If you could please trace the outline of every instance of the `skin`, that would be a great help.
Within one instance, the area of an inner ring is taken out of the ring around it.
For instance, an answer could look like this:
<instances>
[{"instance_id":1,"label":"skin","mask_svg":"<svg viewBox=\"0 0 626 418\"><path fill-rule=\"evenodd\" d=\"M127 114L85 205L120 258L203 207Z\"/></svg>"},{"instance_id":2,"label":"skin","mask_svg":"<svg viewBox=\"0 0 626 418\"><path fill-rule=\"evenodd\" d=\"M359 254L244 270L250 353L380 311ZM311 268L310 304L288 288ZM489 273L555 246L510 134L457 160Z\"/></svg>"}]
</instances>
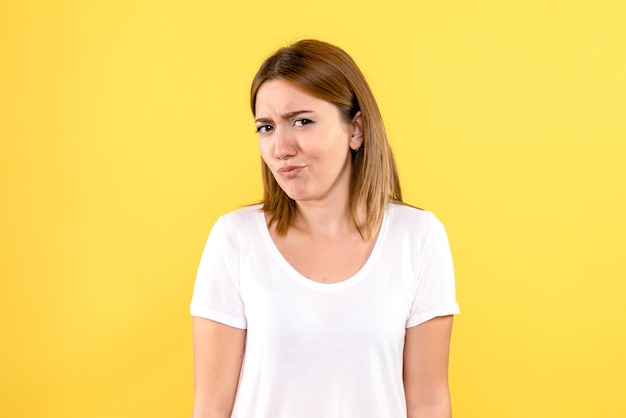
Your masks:
<instances>
[{"instance_id":1,"label":"skin","mask_svg":"<svg viewBox=\"0 0 626 418\"><path fill-rule=\"evenodd\" d=\"M193 418L230 418L234 402L244 351L246 331L228 326L205 318L193 317L194 376L194 395Z\"/></svg>"},{"instance_id":2,"label":"skin","mask_svg":"<svg viewBox=\"0 0 626 418\"><path fill-rule=\"evenodd\" d=\"M257 92L256 117L255 122L259 135L259 148L263 159L286 194L297 202L299 211L307 211L310 206L325 207L336 201L345 204L347 200L351 170L350 157L350 148L357 149L362 142L360 113L351 124L342 120L336 107L332 104L312 96L283 80L272 80L264 83ZM280 172L281 170L290 167L301 169L295 176Z\"/></svg>"},{"instance_id":3,"label":"skin","mask_svg":"<svg viewBox=\"0 0 626 418\"><path fill-rule=\"evenodd\" d=\"M411 328L407 329L405 339L403 373L408 418L451 418L451 409L448 379L449 350L453 319L452 315L435 318Z\"/></svg>"},{"instance_id":4,"label":"skin","mask_svg":"<svg viewBox=\"0 0 626 418\"><path fill-rule=\"evenodd\" d=\"M363 142L360 113L349 123L343 121L337 108L332 104L312 96L282 80L272 80L263 84L257 94L257 113L255 122L259 133L259 146L262 158L270 169L282 189L297 202L297 211L294 223L286 235L280 235L270 228L270 233L277 247L294 268L311 280L328 283L344 280L354 274L365 262L373 247L375 239L363 241L351 219L348 205L349 185L351 170L351 149L357 149ZM294 172L283 170L294 167Z\"/></svg>"},{"instance_id":5,"label":"skin","mask_svg":"<svg viewBox=\"0 0 626 418\"><path fill-rule=\"evenodd\" d=\"M270 233L278 249L294 268L313 281L332 283L346 280L359 270L369 257L377 237L377 230L369 240L363 240L351 218L348 203L351 170L350 152L359 148L363 143L361 114L349 122L343 121L335 105L311 96L284 80L270 80L258 88L255 123L258 131L261 156L274 175L279 185L297 204L296 218L286 235L280 235L271 227ZM230 417L234 402L244 350L246 331L201 318L194 318L194 379L195 383L194 418L219 418ZM406 330L403 377L409 418L451 418L448 384L448 357L452 320L452 316L436 318Z\"/></svg>"}]
</instances>

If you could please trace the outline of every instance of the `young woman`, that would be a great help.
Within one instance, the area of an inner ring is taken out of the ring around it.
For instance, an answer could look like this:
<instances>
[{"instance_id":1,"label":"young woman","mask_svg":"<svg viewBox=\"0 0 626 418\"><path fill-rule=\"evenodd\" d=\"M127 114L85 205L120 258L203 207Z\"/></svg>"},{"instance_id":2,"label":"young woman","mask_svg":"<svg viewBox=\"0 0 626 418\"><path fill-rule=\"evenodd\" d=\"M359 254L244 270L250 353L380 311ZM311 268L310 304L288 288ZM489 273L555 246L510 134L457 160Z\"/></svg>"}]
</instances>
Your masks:
<instances>
[{"instance_id":1,"label":"young woman","mask_svg":"<svg viewBox=\"0 0 626 418\"><path fill-rule=\"evenodd\" d=\"M353 60L342 50L325 42L304 40L277 51L263 63L252 83L251 106L257 128L264 186L264 202L222 216L213 227L199 266L191 307L193 317L195 398L193 417L288 418L398 418L403 417L442 418L451 416L448 383L448 357L453 314L458 313L452 264L446 232L434 214L403 204L396 168L377 104L365 79Z\"/></svg>"}]
</instances>

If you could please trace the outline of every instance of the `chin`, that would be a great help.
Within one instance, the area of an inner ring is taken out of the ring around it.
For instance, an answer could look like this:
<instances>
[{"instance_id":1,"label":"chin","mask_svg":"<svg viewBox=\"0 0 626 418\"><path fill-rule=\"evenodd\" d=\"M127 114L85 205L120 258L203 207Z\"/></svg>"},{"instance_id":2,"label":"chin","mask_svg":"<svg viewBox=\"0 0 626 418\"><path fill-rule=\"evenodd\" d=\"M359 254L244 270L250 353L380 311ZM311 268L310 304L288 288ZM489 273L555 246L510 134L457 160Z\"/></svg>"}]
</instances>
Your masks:
<instances>
[{"instance_id":1,"label":"chin","mask_svg":"<svg viewBox=\"0 0 626 418\"><path fill-rule=\"evenodd\" d=\"M311 200L312 198L310 194L303 191L284 190L283 188L283 190L288 197L293 200L297 202Z\"/></svg>"},{"instance_id":2,"label":"chin","mask_svg":"<svg viewBox=\"0 0 626 418\"><path fill-rule=\"evenodd\" d=\"M309 200L305 195L301 194L293 193L289 193L285 192L289 198L297 202Z\"/></svg>"},{"instance_id":3,"label":"chin","mask_svg":"<svg viewBox=\"0 0 626 418\"><path fill-rule=\"evenodd\" d=\"M309 200L310 196L310 192L309 194L307 190L304 190L300 187L283 187L283 186L279 184L284 193L291 199L297 201Z\"/></svg>"}]
</instances>

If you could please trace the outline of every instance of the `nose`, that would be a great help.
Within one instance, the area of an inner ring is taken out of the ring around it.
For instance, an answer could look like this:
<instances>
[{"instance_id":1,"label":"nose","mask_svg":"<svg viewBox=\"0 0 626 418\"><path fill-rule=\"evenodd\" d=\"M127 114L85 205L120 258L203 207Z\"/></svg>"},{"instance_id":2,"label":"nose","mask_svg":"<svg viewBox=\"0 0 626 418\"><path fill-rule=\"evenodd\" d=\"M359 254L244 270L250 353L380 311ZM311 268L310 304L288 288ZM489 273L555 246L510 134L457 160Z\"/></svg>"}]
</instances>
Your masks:
<instances>
[{"instance_id":1,"label":"nose","mask_svg":"<svg viewBox=\"0 0 626 418\"><path fill-rule=\"evenodd\" d=\"M282 128L284 129L277 129L274 134L274 157L280 160L285 160L295 155L296 155L295 139L288 129Z\"/></svg>"}]
</instances>

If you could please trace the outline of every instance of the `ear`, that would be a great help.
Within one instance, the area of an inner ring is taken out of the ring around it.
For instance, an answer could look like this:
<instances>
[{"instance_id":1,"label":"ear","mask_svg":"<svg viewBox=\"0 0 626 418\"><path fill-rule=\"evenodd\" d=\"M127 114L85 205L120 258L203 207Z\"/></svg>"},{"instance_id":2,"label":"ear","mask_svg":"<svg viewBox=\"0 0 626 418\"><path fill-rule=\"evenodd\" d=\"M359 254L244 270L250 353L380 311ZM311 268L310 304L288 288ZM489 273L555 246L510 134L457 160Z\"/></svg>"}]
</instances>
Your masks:
<instances>
[{"instance_id":1,"label":"ear","mask_svg":"<svg viewBox=\"0 0 626 418\"><path fill-rule=\"evenodd\" d=\"M352 129L349 145L352 150L355 151L359 150L363 144L364 139L363 134L363 128L361 112L359 111L354 117L351 122L350 125Z\"/></svg>"}]
</instances>

